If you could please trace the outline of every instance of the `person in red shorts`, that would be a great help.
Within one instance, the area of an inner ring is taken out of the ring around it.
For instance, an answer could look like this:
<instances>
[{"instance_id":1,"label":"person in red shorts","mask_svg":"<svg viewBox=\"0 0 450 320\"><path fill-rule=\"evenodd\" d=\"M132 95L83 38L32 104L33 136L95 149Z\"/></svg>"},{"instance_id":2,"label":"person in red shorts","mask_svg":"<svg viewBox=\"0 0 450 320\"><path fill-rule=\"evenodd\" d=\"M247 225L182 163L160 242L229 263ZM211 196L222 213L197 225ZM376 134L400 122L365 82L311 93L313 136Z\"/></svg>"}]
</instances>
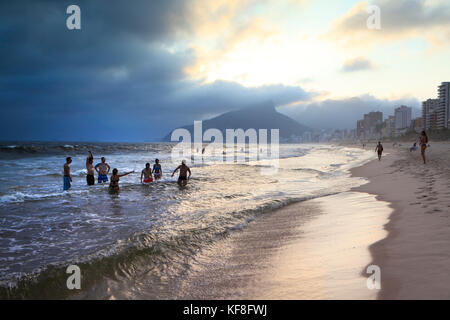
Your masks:
<instances>
[{"instance_id":1,"label":"person in red shorts","mask_svg":"<svg viewBox=\"0 0 450 320\"><path fill-rule=\"evenodd\" d=\"M146 167L142 170L141 175L141 183L148 183L153 182L152 171L149 163L146 163Z\"/></svg>"}]
</instances>

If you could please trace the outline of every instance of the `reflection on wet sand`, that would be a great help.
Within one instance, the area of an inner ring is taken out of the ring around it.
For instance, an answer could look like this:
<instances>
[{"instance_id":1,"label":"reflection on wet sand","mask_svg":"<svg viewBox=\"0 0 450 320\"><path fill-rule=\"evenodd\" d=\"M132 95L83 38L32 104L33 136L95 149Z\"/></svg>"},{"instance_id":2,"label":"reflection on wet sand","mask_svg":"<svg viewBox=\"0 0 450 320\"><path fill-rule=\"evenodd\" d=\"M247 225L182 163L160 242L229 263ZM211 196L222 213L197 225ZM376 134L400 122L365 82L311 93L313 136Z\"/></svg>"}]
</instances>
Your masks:
<instances>
[{"instance_id":1,"label":"reflection on wet sand","mask_svg":"<svg viewBox=\"0 0 450 320\"><path fill-rule=\"evenodd\" d=\"M377 290L369 290L366 285L367 276L361 273L372 259L367 246L383 238L386 234L382 227L386 222L391 210L385 202L377 201L374 196L365 193L348 192L340 194L312 200L288 206L270 214L260 217L248 225L248 227L205 251L197 257L193 266L174 295L178 298L197 299L376 299Z\"/></svg>"}]
</instances>

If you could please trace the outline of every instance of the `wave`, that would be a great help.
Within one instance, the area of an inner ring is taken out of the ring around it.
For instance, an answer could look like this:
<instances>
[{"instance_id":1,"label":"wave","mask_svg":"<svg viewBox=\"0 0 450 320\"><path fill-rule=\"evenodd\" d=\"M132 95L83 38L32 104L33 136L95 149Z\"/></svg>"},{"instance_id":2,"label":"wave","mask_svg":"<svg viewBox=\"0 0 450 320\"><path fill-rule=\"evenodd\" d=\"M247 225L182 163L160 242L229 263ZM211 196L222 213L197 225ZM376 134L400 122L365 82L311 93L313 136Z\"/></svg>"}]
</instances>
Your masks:
<instances>
[{"instance_id":1,"label":"wave","mask_svg":"<svg viewBox=\"0 0 450 320\"><path fill-rule=\"evenodd\" d=\"M39 193L30 193L16 192L12 194L8 194L0 196L0 204L21 203L27 201L34 201L43 200L48 198L64 196L70 194L66 191L60 191L62 192ZM89 190L72 190L69 192L72 194L76 193L77 194L87 193Z\"/></svg>"},{"instance_id":2,"label":"wave","mask_svg":"<svg viewBox=\"0 0 450 320\"><path fill-rule=\"evenodd\" d=\"M78 265L82 273L82 287L85 293L106 279L117 281L124 279L134 279L140 276L153 277L156 283L175 277L186 268L186 260L191 258L201 249L227 236L231 232L245 228L255 217L281 208L291 204L335 193L328 193L319 195L281 200L273 200L254 209L235 211L220 217L220 220L206 227L186 228L175 233L169 233L156 227L152 229L136 233L127 239L117 241L113 244L89 255L60 263L50 264L27 274L19 274L9 275L7 279L1 279L0 286L0 299L63 299L70 298L73 294L66 286L67 275L66 268L70 265Z\"/></svg>"},{"instance_id":3,"label":"wave","mask_svg":"<svg viewBox=\"0 0 450 320\"><path fill-rule=\"evenodd\" d=\"M33 155L74 155L87 154L89 150L96 154L110 154L126 152L148 152L161 153L170 152L172 145L165 143L75 143L37 142L35 143L24 143L0 144L0 155L16 155L20 156Z\"/></svg>"},{"instance_id":4,"label":"wave","mask_svg":"<svg viewBox=\"0 0 450 320\"><path fill-rule=\"evenodd\" d=\"M323 176L329 173L320 170L309 168L294 168L296 169L291 169L289 170L304 172L309 173L316 174L320 176Z\"/></svg>"}]
</instances>

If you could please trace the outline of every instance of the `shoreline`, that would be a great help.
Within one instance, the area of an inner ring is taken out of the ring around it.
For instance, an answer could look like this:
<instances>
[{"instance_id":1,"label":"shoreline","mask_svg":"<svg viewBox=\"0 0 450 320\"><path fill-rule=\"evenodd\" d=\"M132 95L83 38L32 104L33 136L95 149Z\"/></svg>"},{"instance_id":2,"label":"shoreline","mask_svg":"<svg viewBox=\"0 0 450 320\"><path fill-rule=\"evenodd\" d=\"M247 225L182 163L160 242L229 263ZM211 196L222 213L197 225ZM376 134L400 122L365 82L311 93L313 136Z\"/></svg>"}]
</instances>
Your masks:
<instances>
[{"instance_id":1,"label":"shoreline","mask_svg":"<svg viewBox=\"0 0 450 320\"><path fill-rule=\"evenodd\" d=\"M361 271L371 264L372 257L369 247L387 237L387 232L383 229L392 213L389 203L376 198L374 194L357 190L349 190L343 192L295 203L258 217L241 230L237 231L198 254L192 267L171 291L167 298L200 300L205 299L377 299L378 291L367 288L367 279L369 275Z\"/></svg>"},{"instance_id":2,"label":"shoreline","mask_svg":"<svg viewBox=\"0 0 450 320\"><path fill-rule=\"evenodd\" d=\"M450 256L446 247L450 239L450 194L448 190L450 178L448 163L450 156L450 143L432 143L426 154L428 159L426 166L422 162L419 151L411 153L407 150L407 146L394 149L390 146L384 149L390 154L383 156L382 161L374 160L360 167L351 169L352 176L368 178L369 183L353 189L354 191L365 192L375 195L377 200L389 202L392 212L383 228L387 232L387 236L369 246L372 259L371 263L379 266L381 270L381 289L378 295L377 299L450 299L450 281L447 276L450 272Z\"/></svg>"},{"instance_id":3,"label":"shoreline","mask_svg":"<svg viewBox=\"0 0 450 320\"><path fill-rule=\"evenodd\" d=\"M390 212L385 202L375 200L375 196L365 193L348 191L286 206L266 215L257 218L244 229L232 234L227 238L212 246L198 255L193 266L175 289L176 295L168 298L201 300L230 299L234 300L247 299L253 300L294 299L376 299L377 290L369 290L366 283L368 275L361 275L361 270L371 259L367 246L387 235L381 230ZM343 210L332 212L337 205Z\"/></svg>"},{"instance_id":4,"label":"shoreline","mask_svg":"<svg viewBox=\"0 0 450 320\"><path fill-rule=\"evenodd\" d=\"M352 176L368 179L367 183L343 193L305 201L279 209L267 216L260 217L251 223L243 230L231 236L198 258L199 263L182 284L184 294L177 298L212 299L388 299L449 299L450 252L446 249L450 240L450 173L448 161L450 157L450 143L433 143L427 150L427 166L422 163L420 151L410 153L406 145L394 147L386 145L382 161L374 160L350 170ZM369 265L378 265L381 271L381 290L368 290L365 283L370 275L366 271ZM329 246L342 247L338 254L329 250ZM348 226L340 229L335 226L341 223ZM340 221L343 211L349 216ZM190 291L197 287L202 287L201 291ZM359 224L351 224L356 219L360 219ZM221 289L210 291L217 286ZM238 283L233 276L237 275Z\"/></svg>"}]
</instances>

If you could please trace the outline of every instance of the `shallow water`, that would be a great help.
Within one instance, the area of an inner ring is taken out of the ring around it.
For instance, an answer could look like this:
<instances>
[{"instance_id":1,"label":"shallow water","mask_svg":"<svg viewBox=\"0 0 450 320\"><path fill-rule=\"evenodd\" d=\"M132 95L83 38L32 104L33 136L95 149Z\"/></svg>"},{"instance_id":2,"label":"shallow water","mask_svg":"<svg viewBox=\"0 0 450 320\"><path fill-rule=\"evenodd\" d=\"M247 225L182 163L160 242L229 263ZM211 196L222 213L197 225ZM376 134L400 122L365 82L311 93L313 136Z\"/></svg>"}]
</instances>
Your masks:
<instances>
[{"instance_id":1,"label":"shallow water","mask_svg":"<svg viewBox=\"0 0 450 320\"><path fill-rule=\"evenodd\" d=\"M217 163L205 156L202 162L190 163L193 175L187 187L180 189L170 174L178 164L171 161L170 152L174 144L62 144L45 144L20 146L9 144L1 147L0 160L0 278L3 284L0 297L17 297L68 298L71 294L65 286L65 268L71 264L79 264L83 275L83 295L98 298L110 298L113 284L131 282L138 277L145 277L154 284L155 292L162 290L189 268L191 258L199 251L237 229L245 228L246 224L257 216L274 210L290 203L342 192L362 183L361 178L350 178L349 169L373 158L373 153L355 148L325 145L280 145L279 171L275 174L267 176L260 174L266 161L229 164ZM109 164L122 172L133 170L138 172L120 179L120 194L110 194L106 185L86 186L84 165L88 148L93 151L96 164L101 156L105 156ZM147 161L153 164L155 157L160 159L164 174L162 181L142 186L139 182L140 172ZM72 188L67 192L62 192L62 167L66 156L73 156L72 170L73 180Z\"/></svg>"}]
</instances>

